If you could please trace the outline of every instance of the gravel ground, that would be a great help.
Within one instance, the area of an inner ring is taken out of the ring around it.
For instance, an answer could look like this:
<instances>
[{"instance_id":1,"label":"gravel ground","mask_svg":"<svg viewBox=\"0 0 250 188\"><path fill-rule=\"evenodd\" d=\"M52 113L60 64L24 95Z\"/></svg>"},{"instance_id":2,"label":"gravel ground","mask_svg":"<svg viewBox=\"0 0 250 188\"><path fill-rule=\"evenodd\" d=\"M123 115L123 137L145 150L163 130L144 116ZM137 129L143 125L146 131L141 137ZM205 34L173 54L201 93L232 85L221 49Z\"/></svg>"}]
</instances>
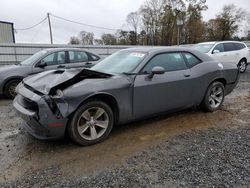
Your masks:
<instances>
[{"instance_id":1,"label":"gravel ground","mask_svg":"<svg viewBox=\"0 0 250 188\"><path fill-rule=\"evenodd\" d=\"M245 187L249 187L250 183L250 125L240 126L235 125L225 129L218 129L212 128L205 131L198 131L192 130L169 140L165 141L126 160L122 165L112 168L103 170L93 175L74 178L66 179L59 172L58 167L54 166L42 171L39 171L31 176L27 176L17 181L2 186L27 187Z\"/></svg>"}]
</instances>

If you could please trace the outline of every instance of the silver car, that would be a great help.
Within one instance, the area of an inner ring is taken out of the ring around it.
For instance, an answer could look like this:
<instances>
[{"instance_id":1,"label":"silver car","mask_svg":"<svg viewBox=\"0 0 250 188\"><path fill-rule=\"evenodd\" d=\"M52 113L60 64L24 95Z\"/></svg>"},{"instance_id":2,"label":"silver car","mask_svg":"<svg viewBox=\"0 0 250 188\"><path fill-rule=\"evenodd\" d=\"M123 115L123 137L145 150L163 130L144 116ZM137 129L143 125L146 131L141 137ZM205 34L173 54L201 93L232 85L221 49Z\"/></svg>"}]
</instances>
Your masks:
<instances>
[{"instance_id":1,"label":"silver car","mask_svg":"<svg viewBox=\"0 0 250 188\"><path fill-rule=\"evenodd\" d=\"M18 113L25 121L24 126L30 134L39 139L55 139L63 137L67 132L74 141L82 145L94 144L103 141L110 133L114 125L122 124L137 120L159 115L159 114L173 112L195 106L199 106L206 111L214 111L220 108L224 100L224 96L230 93L235 87L238 81L239 75L239 71L236 65L226 63L224 64L211 59L208 55L191 49L181 48L135 48L120 51L108 57L90 69L71 69L48 71L24 79L17 89L17 95L13 103Z\"/></svg>"},{"instance_id":2,"label":"silver car","mask_svg":"<svg viewBox=\"0 0 250 188\"><path fill-rule=\"evenodd\" d=\"M5 94L9 98L14 98L16 93L15 94L15 89L18 83L20 83L22 79L30 75L38 73L45 71L50 70L61 68L69 68L86 67L88 68L94 65L99 61L100 57L96 55L85 50L70 48L55 48L53 49L48 49L40 51L36 53L30 57L19 64L13 65L9 65L0 67L0 94Z\"/></svg>"}]
</instances>

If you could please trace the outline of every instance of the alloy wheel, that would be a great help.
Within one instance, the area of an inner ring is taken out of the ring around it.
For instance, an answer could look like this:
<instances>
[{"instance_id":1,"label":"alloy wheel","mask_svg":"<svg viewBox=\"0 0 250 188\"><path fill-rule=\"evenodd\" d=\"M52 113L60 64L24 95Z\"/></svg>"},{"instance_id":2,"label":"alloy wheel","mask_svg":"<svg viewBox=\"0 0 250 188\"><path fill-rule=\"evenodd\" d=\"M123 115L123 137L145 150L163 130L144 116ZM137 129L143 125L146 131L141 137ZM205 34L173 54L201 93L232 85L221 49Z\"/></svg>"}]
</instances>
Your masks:
<instances>
[{"instance_id":1,"label":"alloy wheel","mask_svg":"<svg viewBox=\"0 0 250 188\"><path fill-rule=\"evenodd\" d=\"M219 85L215 85L215 86L211 88L209 96L209 105L212 107L210 108L214 108L214 109L220 106L223 100L223 90Z\"/></svg>"},{"instance_id":2,"label":"alloy wheel","mask_svg":"<svg viewBox=\"0 0 250 188\"><path fill-rule=\"evenodd\" d=\"M91 141L91 140L95 140L99 138L104 134L108 127L109 123L109 117L107 113L103 108L97 107L92 107L90 108L89 108L83 112L78 120L77 125L77 129L80 136L85 139Z\"/></svg>"},{"instance_id":3,"label":"alloy wheel","mask_svg":"<svg viewBox=\"0 0 250 188\"><path fill-rule=\"evenodd\" d=\"M245 61L241 61L239 65L239 69L241 73L245 72L246 68L246 64Z\"/></svg>"}]
</instances>

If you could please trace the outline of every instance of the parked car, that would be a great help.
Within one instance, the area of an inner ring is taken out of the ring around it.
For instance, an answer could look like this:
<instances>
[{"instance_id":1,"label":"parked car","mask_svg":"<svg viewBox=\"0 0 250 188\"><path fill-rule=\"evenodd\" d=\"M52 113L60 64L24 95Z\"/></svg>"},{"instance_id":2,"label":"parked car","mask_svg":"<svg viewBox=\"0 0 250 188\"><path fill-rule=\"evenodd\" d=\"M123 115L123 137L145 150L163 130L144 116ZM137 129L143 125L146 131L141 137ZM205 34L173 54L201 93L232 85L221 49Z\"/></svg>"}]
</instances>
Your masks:
<instances>
[{"instance_id":1,"label":"parked car","mask_svg":"<svg viewBox=\"0 0 250 188\"><path fill-rule=\"evenodd\" d=\"M168 112L172 112L200 105L204 110L212 112L220 108L224 100L224 96L230 93L237 84L239 73L237 66L230 64L223 64L214 60L207 55L192 49L171 48L142 48L126 49L118 52L108 57L90 69L70 69L49 71L25 78L17 87L17 95L14 100L13 104L18 113L25 120L25 127L31 135L39 139L56 139L64 136L67 131L72 140L82 145L94 144L103 141L110 133L114 125L122 124Z\"/></svg>"},{"instance_id":2,"label":"parked car","mask_svg":"<svg viewBox=\"0 0 250 188\"><path fill-rule=\"evenodd\" d=\"M193 48L201 52L203 52L207 54L213 58L222 62L232 62L238 66L240 70L241 74L245 72L250 61L250 51L246 44L242 42L232 41L222 41L220 42L207 42L196 44Z\"/></svg>"},{"instance_id":3,"label":"parked car","mask_svg":"<svg viewBox=\"0 0 250 188\"><path fill-rule=\"evenodd\" d=\"M18 84L21 80L29 75L39 73L44 71L62 68L90 67L93 66L101 58L96 55L85 50L68 48L55 48L53 49L48 49L40 51L36 53L27 59L23 61L19 64L13 65L9 65L0 67L0 94L5 94L9 98L15 98L15 89Z\"/></svg>"}]
</instances>

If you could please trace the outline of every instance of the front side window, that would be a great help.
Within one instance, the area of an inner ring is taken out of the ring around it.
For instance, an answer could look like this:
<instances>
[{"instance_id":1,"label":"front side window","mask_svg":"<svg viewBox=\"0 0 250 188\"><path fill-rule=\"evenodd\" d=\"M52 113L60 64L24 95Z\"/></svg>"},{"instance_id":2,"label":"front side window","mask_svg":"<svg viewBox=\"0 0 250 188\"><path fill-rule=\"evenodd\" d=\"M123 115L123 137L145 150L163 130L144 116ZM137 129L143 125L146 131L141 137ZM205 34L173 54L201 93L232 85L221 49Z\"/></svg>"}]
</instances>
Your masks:
<instances>
[{"instance_id":1,"label":"front side window","mask_svg":"<svg viewBox=\"0 0 250 188\"><path fill-rule=\"evenodd\" d=\"M184 56L189 67L192 67L202 62L198 59L198 58L193 55L189 53L185 53L187 52L183 53Z\"/></svg>"},{"instance_id":2,"label":"front side window","mask_svg":"<svg viewBox=\"0 0 250 188\"><path fill-rule=\"evenodd\" d=\"M150 73L154 67L159 66L164 68L166 72L167 71L170 71L183 70L187 68L183 57L181 53L163 53L165 54L161 54L157 55L151 59L143 69L142 72L145 73Z\"/></svg>"},{"instance_id":3,"label":"front side window","mask_svg":"<svg viewBox=\"0 0 250 188\"><path fill-rule=\"evenodd\" d=\"M217 44L214 49L213 51L215 51L215 50L219 52L224 52L224 45L222 44Z\"/></svg>"},{"instance_id":4,"label":"front side window","mask_svg":"<svg viewBox=\"0 0 250 188\"><path fill-rule=\"evenodd\" d=\"M65 58L65 52L63 51L61 52L56 52L51 54L47 56L43 59L41 61L42 64L45 64L49 66L50 65L55 65L62 64L66 63Z\"/></svg>"},{"instance_id":5,"label":"front side window","mask_svg":"<svg viewBox=\"0 0 250 188\"><path fill-rule=\"evenodd\" d=\"M89 60L88 55L86 52L80 51L69 51L69 57L70 63L85 62L87 62Z\"/></svg>"}]
</instances>

